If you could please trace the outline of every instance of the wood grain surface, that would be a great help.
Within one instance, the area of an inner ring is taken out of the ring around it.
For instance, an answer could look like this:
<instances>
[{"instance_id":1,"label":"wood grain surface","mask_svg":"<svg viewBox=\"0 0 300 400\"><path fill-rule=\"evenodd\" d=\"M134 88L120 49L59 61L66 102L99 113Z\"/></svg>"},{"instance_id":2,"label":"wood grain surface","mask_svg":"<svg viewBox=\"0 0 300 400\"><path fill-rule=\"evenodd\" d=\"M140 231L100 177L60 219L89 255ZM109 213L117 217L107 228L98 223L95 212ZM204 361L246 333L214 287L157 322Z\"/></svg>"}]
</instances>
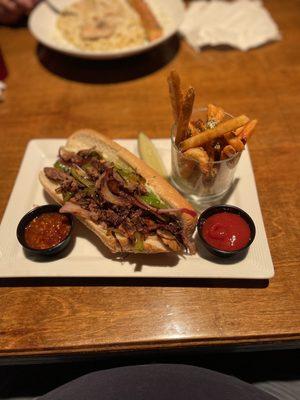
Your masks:
<instances>
[{"instance_id":1,"label":"wood grain surface","mask_svg":"<svg viewBox=\"0 0 300 400\"><path fill-rule=\"evenodd\" d=\"M26 28L0 28L0 44L9 69L8 88L5 102L0 105L0 188L0 218L4 212L28 141L33 138L64 138L78 128L89 127L100 131L114 138L136 138L139 131L143 131L152 137L168 137L172 118L168 97L166 77L172 67L178 71L186 85L192 84L196 90L198 104L217 103L236 116L244 113L259 120L259 129L250 142L250 149L263 216L275 269L275 276L270 282L210 280L191 281L93 280L0 280L0 356L34 355L41 356L84 352L213 346L249 343L259 344L267 342L278 343L300 340L299 203L300 61L300 17L298 0L270 0L264 2L281 30L284 39L244 53L228 48L207 49L197 54L182 41L175 37L162 46L146 54L123 60L102 62L85 61L66 57L37 44Z\"/></svg>"}]
</instances>

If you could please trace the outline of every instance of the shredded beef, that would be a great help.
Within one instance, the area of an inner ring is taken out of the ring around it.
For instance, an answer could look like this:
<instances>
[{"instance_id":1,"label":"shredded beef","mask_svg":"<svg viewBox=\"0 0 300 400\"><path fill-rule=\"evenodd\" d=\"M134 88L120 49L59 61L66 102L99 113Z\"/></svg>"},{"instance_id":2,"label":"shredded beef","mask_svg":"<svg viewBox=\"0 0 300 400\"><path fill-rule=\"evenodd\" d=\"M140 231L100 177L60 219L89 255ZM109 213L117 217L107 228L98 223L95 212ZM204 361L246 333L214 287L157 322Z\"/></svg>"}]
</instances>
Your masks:
<instances>
[{"instance_id":1,"label":"shredded beef","mask_svg":"<svg viewBox=\"0 0 300 400\"><path fill-rule=\"evenodd\" d=\"M87 149L81 150L77 153L80 157L87 158L89 157L91 153L95 151L95 145L94 147Z\"/></svg>"},{"instance_id":2,"label":"shredded beef","mask_svg":"<svg viewBox=\"0 0 300 400\"><path fill-rule=\"evenodd\" d=\"M59 183L62 191L66 191L77 192L79 189L79 185L77 181L71 176L64 172L60 171L55 168L51 167L45 167L44 170L45 175L50 179L54 181Z\"/></svg>"},{"instance_id":3,"label":"shredded beef","mask_svg":"<svg viewBox=\"0 0 300 400\"><path fill-rule=\"evenodd\" d=\"M117 195L121 195L122 193L120 189L120 183L115 180L111 179L107 182L109 190L113 193Z\"/></svg>"},{"instance_id":4,"label":"shredded beef","mask_svg":"<svg viewBox=\"0 0 300 400\"><path fill-rule=\"evenodd\" d=\"M143 220L145 225L148 232L155 231L163 224L160 224L154 221L150 218L144 218Z\"/></svg>"},{"instance_id":5,"label":"shredded beef","mask_svg":"<svg viewBox=\"0 0 300 400\"><path fill-rule=\"evenodd\" d=\"M100 172L98 173L103 173L105 169L105 167L106 161L102 159L98 159L97 157L91 157L93 158L89 159L89 163L95 168Z\"/></svg>"},{"instance_id":6,"label":"shredded beef","mask_svg":"<svg viewBox=\"0 0 300 400\"><path fill-rule=\"evenodd\" d=\"M102 221L106 222L109 226L112 226L117 228L122 222L124 220L124 216L122 215L117 214L117 213L110 209L104 210L99 210L99 208L98 207L97 215L98 221Z\"/></svg>"},{"instance_id":7,"label":"shredded beef","mask_svg":"<svg viewBox=\"0 0 300 400\"><path fill-rule=\"evenodd\" d=\"M94 181L98 179L100 175L99 169L95 168L93 165L90 165L84 168L84 169L90 179L91 177L93 181L94 179Z\"/></svg>"},{"instance_id":8,"label":"shredded beef","mask_svg":"<svg viewBox=\"0 0 300 400\"><path fill-rule=\"evenodd\" d=\"M185 236L180 223L174 215L168 214L161 215L157 210L146 205L139 201L139 196L146 194L148 192L143 179L138 176L133 177L133 179L126 180L118 173L113 164L102 159L93 154L94 148L83 150L77 153L69 152L64 149L60 150L60 159L66 164L76 164L85 170L89 180L94 182L92 187L83 185L84 183L79 182L72 176L55 168L45 168L44 170L47 177L60 184L58 191L62 193L73 192L72 201L88 214L90 219L96 223L107 226L109 228L116 228L121 233L129 239L133 239L136 232L140 232L146 237L160 229L167 231L175 237L180 243L184 243L188 247L188 240ZM113 204L103 197L101 190L103 183L107 185L108 189L113 195L124 199L128 206Z\"/></svg>"},{"instance_id":9,"label":"shredded beef","mask_svg":"<svg viewBox=\"0 0 300 400\"><path fill-rule=\"evenodd\" d=\"M89 209L89 206L90 204L93 200L89 197L87 196L85 192L81 191L77 192L73 198L76 202L78 204L83 208L87 210Z\"/></svg>"},{"instance_id":10,"label":"shredded beef","mask_svg":"<svg viewBox=\"0 0 300 400\"><path fill-rule=\"evenodd\" d=\"M44 170L45 175L50 179L57 182L61 183L67 177L68 179L69 175L56 169L57 168L49 167L45 167Z\"/></svg>"},{"instance_id":11,"label":"shredded beef","mask_svg":"<svg viewBox=\"0 0 300 400\"><path fill-rule=\"evenodd\" d=\"M146 188L143 184L140 184L136 189L135 194L140 195L138 196L146 195L148 192Z\"/></svg>"},{"instance_id":12,"label":"shredded beef","mask_svg":"<svg viewBox=\"0 0 300 400\"><path fill-rule=\"evenodd\" d=\"M74 163L80 166L83 162L84 161L82 157L74 152L69 151L65 150L67 149L61 148L59 152L59 157L64 161L68 163Z\"/></svg>"},{"instance_id":13,"label":"shredded beef","mask_svg":"<svg viewBox=\"0 0 300 400\"><path fill-rule=\"evenodd\" d=\"M177 221L173 221L168 223L165 225L165 228L175 235L181 234L180 233L181 231L181 227Z\"/></svg>"},{"instance_id":14,"label":"shredded beef","mask_svg":"<svg viewBox=\"0 0 300 400\"><path fill-rule=\"evenodd\" d=\"M140 232L145 232L145 229L146 227L141 217L141 215L134 215L129 218L126 219L126 222L128 226L129 224L132 228L133 229Z\"/></svg>"}]
</instances>

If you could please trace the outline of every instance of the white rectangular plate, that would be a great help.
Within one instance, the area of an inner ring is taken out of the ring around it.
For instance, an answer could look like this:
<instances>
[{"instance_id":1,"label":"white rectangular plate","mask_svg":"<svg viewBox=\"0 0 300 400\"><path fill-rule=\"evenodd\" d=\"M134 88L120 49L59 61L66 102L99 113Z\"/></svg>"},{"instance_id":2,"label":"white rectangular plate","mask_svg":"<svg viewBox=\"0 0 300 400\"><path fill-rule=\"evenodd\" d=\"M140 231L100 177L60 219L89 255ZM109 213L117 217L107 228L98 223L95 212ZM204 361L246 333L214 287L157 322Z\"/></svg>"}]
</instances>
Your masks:
<instances>
[{"instance_id":1,"label":"white rectangular plate","mask_svg":"<svg viewBox=\"0 0 300 400\"><path fill-rule=\"evenodd\" d=\"M16 237L16 230L19 219L34 206L52 202L40 185L38 179L38 173L44 166L52 166L57 156L58 148L66 142L60 139L32 140L28 145L20 170L0 227L0 277L127 277L138 278L142 277L159 278L229 278L252 279L267 279L273 277L274 269L269 249L258 199L253 172L248 151L247 149L241 157L236 174L235 187L226 202L241 207L252 216L257 228L256 237L246 257L235 261L218 259L210 255L200 246L196 255L192 256L179 257L173 254L153 255L132 255L122 258L111 255L96 236L78 222L75 227L75 239L73 245L61 258L53 259L37 260L26 256ZM170 168L170 141L166 139L159 139L154 141L166 165ZM118 140L120 144L137 154L137 140Z\"/></svg>"}]
</instances>

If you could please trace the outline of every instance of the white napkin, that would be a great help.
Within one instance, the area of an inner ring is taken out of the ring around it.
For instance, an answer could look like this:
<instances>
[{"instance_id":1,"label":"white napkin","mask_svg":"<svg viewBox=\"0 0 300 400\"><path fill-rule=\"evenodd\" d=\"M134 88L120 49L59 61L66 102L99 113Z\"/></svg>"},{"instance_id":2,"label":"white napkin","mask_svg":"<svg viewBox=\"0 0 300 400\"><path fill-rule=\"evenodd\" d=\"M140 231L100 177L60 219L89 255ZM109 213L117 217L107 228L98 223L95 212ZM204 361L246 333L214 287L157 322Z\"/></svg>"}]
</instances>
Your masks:
<instances>
[{"instance_id":1,"label":"white napkin","mask_svg":"<svg viewBox=\"0 0 300 400\"><path fill-rule=\"evenodd\" d=\"M231 2L222 0L212 0L210 1L195 1L191 2L188 8L183 22L180 28L180 32L186 39L191 46L199 50L204 46L209 45L213 46L218 45L229 45L244 51L261 45L272 40L279 40L281 36L277 26L269 13L264 7L260 0L236 0Z\"/></svg>"}]
</instances>

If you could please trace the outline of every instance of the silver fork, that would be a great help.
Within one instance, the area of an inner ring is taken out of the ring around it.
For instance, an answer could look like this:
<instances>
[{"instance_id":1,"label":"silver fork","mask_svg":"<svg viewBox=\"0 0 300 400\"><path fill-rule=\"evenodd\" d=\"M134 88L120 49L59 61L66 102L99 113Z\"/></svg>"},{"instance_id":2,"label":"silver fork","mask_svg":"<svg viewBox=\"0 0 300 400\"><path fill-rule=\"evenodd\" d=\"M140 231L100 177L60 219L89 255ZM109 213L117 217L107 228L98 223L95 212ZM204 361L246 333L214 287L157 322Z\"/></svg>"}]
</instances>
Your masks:
<instances>
[{"instance_id":1,"label":"silver fork","mask_svg":"<svg viewBox=\"0 0 300 400\"><path fill-rule=\"evenodd\" d=\"M56 14L67 15L76 15L76 13L71 11L67 11L63 9L61 9L55 4L50 0L45 0L45 2L51 10L55 12Z\"/></svg>"}]
</instances>

